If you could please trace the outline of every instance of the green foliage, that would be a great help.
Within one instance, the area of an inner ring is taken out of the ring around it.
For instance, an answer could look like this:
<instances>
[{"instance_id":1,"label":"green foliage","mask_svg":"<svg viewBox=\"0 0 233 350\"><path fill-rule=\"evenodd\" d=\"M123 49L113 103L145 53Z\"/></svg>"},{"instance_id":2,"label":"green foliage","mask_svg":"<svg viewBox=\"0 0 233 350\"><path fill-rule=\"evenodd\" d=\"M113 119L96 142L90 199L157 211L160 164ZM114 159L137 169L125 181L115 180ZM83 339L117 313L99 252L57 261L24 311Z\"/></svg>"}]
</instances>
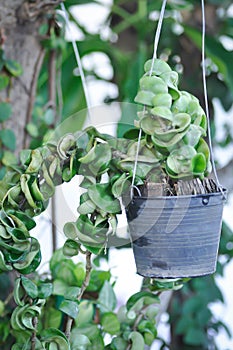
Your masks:
<instances>
[{"instance_id":1,"label":"green foliage","mask_svg":"<svg viewBox=\"0 0 233 350\"><path fill-rule=\"evenodd\" d=\"M223 75L224 79L224 80L228 85L229 88L232 92L233 88L233 79L232 70L230 69L231 61L231 52L230 52L224 48L224 47L219 41L212 37L208 36L206 39L206 52L209 58L217 65L218 69L219 72ZM201 33L194 29L195 28L186 27L185 30L188 36L194 41L197 46L201 49Z\"/></svg>"},{"instance_id":2,"label":"green foliage","mask_svg":"<svg viewBox=\"0 0 233 350\"><path fill-rule=\"evenodd\" d=\"M9 74L10 74L15 77L16 77L20 76L23 72L21 65L17 62L13 60L6 60L5 63L5 67Z\"/></svg>"},{"instance_id":3,"label":"green foliage","mask_svg":"<svg viewBox=\"0 0 233 350\"><path fill-rule=\"evenodd\" d=\"M108 280L111 276L110 272L93 269L91 274L87 293L79 303L77 299L81 289L76 287L78 278L77 270L75 274L76 281L65 276L58 275L58 271L65 268L64 263L72 262L72 269L80 269L80 263L76 264L63 256L61 250L55 252L51 260L50 269L50 276L45 280L35 273L31 279L23 276L16 279L14 291L14 300L17 306L13 311L10 324L6 325L5 329L0 330L1 334L5 333L5 340L9 343L10 336L14 335L15 341L14 348L18 349L22 345L30 349L30 336L38 323L36 335L36 343L39 349L47 349L47 345L54 343L58 349L104 349L104 337L107 332L112 338L106 348L113 349L125 348L130 344L136 346L136 341L142 344L148 343L148 332L151 336L152 341L156 336L155 320L154 316L157 311L158 297L151 292L144 292L140 295L132 296L126 306L121 307L116 313L116 298L114 290ZM68 315L75 320L70 339L67 339L62 331L64 315ZM103 283L97 287L95 283L96 275L102 276ZM4 315L4 305L0 303L2 305L0 318ZM98 318L100 329L95 323ZM150 310L155 308L155 313Z\"/></svg>"},{"instance_id":4,"label":"green foliage","mask_svg":"<svg viewBox=\"0 0 233 350\"><path fill-rule=\"evenodd\" d=\"M0 131L0 136L3 146L4 146L10 150L13 151L15 150L16 142L16 140L14 132L10 129L4 129Z\"/></svg>"},{"instance_id":5,"label":"green foliage","mask_svg":"<svg viewBox=\"0 0 233 350\"><path fill-rule=\"evenodd\" d=\"M117 303L115 294L113 288L109 282L105 280L104 284L101 289L100 292L98 300L99 308L101 313L105 313L107 312L114 311L115 308Z\"/></svg>"},{"instance_id":6,"label":"green foliage","mask_svg":"<svg viewBox=\"0 0 233 350\"><path fill-rule=\"evenodd\" d=\"M1 74L0 77L0 90L1 90L5 89L8 85L10 81L9 77L5 75Z\"/></svg>"},{"instance_id":7,"label":"green foliage","mask_svg":"<svg viewBox=\"0 0 233 350\"><path fill-rule=\"evenodd\" d=\"M5 76L13 77L17 77L21 75L23 71L21 66L20 63L10 59L6 58L5 54L3 49L1 47L0 52L0 71L7 75Z\"/></svg>"},{"instance_id":8,"label":"green foliage","mask_svg":"<svg viewBox=\"0 0 233 350\"><path fill-rule=\"evenodd\" d=\"M109 234L115 234L117 225L117 215L121 210L119 198L129 191L132 179L138 134L137 129L129 131L132 126L124 127L124 120L133 125L134 114L125 109L118 130L121 137L117 139L100 133L91 127L76 137L70 134L70 125L66 123L67 134L55 142L51 137L51 132L58 121L86 106L80 79L71 72L76 66L71 46L63 41L64 21L56 15L55 19L48 13L48 23L41 30L41 34L47 37L42 43L47 51L46 60L54 49L59 57L58 72L62 70L61 84L64 91L64 112L57 112L47 102L47 59L43 67L38 86L39 93L30 123L25 127L31 138L30 150L22 150L19 165L13 154L15 147L15 135L3 125L12 116L10 101L0 101L1 144L0 195L0 271L5 272L17 269L21 276L15 280L14 299L17 305L13 312L11 305L0 300L0 346L9 349L31 349L31 338L35 337L35 349L87 350L96 349L124 350L128 349L143 350L146 345L150 346L157 335L155 317L158 311L158 294L165 290L179 290L185 281L180 280L156 281L144 285L146 289L130 297L125 305L117 310L111 272L93 268L89 275L85 269L85 265L66 258L83 254L85 249L99 255L108 242ZM178 74L170 69L169 65L162 60L156 60L149 78L150 62L146 64L146 74L140 79L140 90L135 101L147 106L145 115L141 110L135 127L142 127L143 133L139 154L135 184L140 185L157 170L174 178L190 175L202 177L210 171L208 146L203 138L206 132L206 118L198 100L193 95L178 88ZM150 54L151 36L154 21L148 20L149 13L160 9L160 1L156 3L140 1L134 14L128 13L117 0L113 2L112 15L120 13L120 20L112 28L119 36L129 29L138 32L138 44L128 53L118 45L112 46L98 34L91 35L76 21L85 35L85 41L79 43L82 56L91 52L102 51L108 55L114 68L114 79L119 85L119 97L123 100L132 102L136 94L139 78L143 73L143 63ZM182 336L184 346L205 350L208 344L207 334L210 329L217 332L224 326L219 320L215 320L208 305L215 301L223 301L222 296L212 277L192 280L176 293L171 311L171 324L175 326L175 334ZM62 249L55 252L50 262L50 272L41 276L35 272L41 260L39 243L36 238L30 236L30 231L35 225L34 217L46 209L48 201L54 194L55 186L71 180L77 173L85 176L81 186L86 191L82 194L78 208L79 217L76 222L66 223L64 229L67 239ZM216 73L211 72L212 86L211 98L217 95L228 109L232 102L231 64L230 53L224 49L216 36L207 38L207 54L217 66L229 88L220 80ZM170 28L175 22L174 11L191 11L197 4L193 1L170 1L167 8L167 24L161 44L161 50L174 66L173 56L166 50L168 46L175 55L178 51L178 37ZM12 80L23 72L18 62L7 59L1 49L0 54L0 90L8 89ZM220 251L228 262L232 256L232 232L224 223ZM182 23L185 32L200 49L200 32ZM75 319L70 338L65 335L66 318ZM193 89L200 90L200 85L184 80L183 85L191 84ZM85 116L81 116L74 129L81 129ZM226 6L226 2L211 1L207 2L219 6ZM109 344L104 344L106 332L110 337ZM77 2L67 0L65 5L72 6ZM82 1L78 4L98 3L95 1ZM101 182L103 175L107 175L105 182ZM182 305L177 297L182 294ZM224 266L219 265L218 269L221 273ZM91 278L86 286L87 275ZM8 321L12 313L11 326ZM232 30L228 23L228 33ZM56 23L57 19L60 24L59 29Z\"/></svg>"},{"instance_id":9,"label":"green foliage","mask_svg":"<svg viewBox=\"0 0 233 350\"><path fill-rule=\"evenodd\" d=\"M6 120L10 118L12 111L11 105L9 103L5 102L1 102L0 105L0 122L4 122Z\"/></svg>"},{"instance_id":10,"label":"green foliage","mask_svg":"<svg viewBox=\"0 0 233 350\"><path fill-rule=\"evenodd\" d=\"M201 279L196 279L192 280L187 284L184 287L174 299L172 306L172 324L174 324L174 330L177 335L182 335L184 344L192 346L196 349L207 349L209 340L205 330L217 330L220 326L219 321L213 318L212 313L209 308L210 303L217 301L223 301L221 293L219 289L215 284L212 275ZM178 297L182 298L182 308L181 306Z\"/></svg>"},{"instance_id":11,"label":"green foliage","mask_svg":"<svg viewBox=\"0 0 233 350\"><path fill-rule=\"evenodd\" d=\"M50 328L50 329L45 330L42 332L42 336L41 341L42 339L42 345L46 346L46 343L49 348L51 348L52 343L57 349L62 350L69 350L70 348L68 339L66 337L63 332L59 331L59 330L54 328ZM48 347L45 347L45 348L46 349Z\"/></svg>"}]
</instances>

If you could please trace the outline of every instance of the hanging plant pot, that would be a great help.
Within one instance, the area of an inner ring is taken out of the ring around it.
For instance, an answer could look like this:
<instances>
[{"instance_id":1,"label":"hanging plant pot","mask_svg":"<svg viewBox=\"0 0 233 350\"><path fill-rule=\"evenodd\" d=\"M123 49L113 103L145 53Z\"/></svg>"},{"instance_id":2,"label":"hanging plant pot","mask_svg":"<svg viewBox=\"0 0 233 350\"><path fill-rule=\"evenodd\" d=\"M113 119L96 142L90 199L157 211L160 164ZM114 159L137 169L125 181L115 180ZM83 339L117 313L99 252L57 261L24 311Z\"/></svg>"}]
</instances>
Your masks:
<instances>
[{"instance_id":1,"label":"hanging plant pot","mask_svg":"<svg viewBox=\"0 0 233 350\"><path fill-rule=\"evenodd\" d=\"M134 101L144 106L138 114L138 120L134 125L140 129L134 159L132 186L135 185L135 179L142 177L146 188L149 183L168 187L168 191L148 196L135 197L126 208L137 270L140 275L153 278L176 278L202 276L215 272L220 236L222 219L224 192L218 180L213 155L210 130L208 103L206 103L206 114L197 98L189 92L179 90L177 72L173 71L168 64L160 59L154 58L145 63L144 68L145 73L139 81L139 89ZM158 160L152 167L148 169L148 160L144 156L148 153L148 149L154 152ZM213 169L217 184L212 188L212 180L208 178ZM205 99L207 102L207 93L204 88ZM144 141L146 150L141 146ZM208 136L209 144L204 140ZM129 161L128 157L121 162ZM180 187L182 181L185 188Z\"/></svg>"},{"instance_id":2,"label":"hanging plant pot","mask_svg":"<svg viewBox=\"0 0 233 350\"><path fill-rule=\"evenodd\" d=\"M134 197L128 206L126 210L132 242L133 250L138 274L146 277L159 278L173 278L201 276L214 273L216 269L216 264L221 230L223 206L223 193L217 192L200 195L182 196L138 197Z\"/></svg>"}]
</instances>

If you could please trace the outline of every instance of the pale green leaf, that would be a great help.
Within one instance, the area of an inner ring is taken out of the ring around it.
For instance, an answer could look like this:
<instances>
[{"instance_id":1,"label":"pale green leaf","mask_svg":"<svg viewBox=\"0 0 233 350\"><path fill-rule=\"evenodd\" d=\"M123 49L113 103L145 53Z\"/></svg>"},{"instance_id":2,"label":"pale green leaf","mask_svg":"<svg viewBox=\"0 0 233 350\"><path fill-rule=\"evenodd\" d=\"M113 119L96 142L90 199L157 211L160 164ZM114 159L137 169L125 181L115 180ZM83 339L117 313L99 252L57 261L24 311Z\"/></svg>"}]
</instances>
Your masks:
<instances>
[{"instance_id":1,"label":"pale green leaf","mask_svg":"<svg viewBox=\"0 0 233 350\"><path fill-rule=\"evenodd\" d=\"M109 281L105 281L103 286L100 292L98 300L98 304L101 312L105 312L114 311L117 302L116 300L116 296L112 286Z\"/></svg>"},{"instance_id":2,"label":"pale green leaf","mask_svg":"<svg viewBox=\"0 0 233 350\"><path fill-rule=\"evenodd\" d=\"M74 319L77 317L79 310L78 302L77 301L69 300L66 299L60 304L59 309L61 311L67 315Z\"/></svg>"},{"instance_id":3,"label":"pale green leaf","mask_svg":"<svg viewBox=\"0 0 233 350\"><path fill-rule=\"evenodd\" d=\"M132 342L131 350L144 350L145 344L143 336L138 332L134 331L132 332L131 332L129 336L129 340L133 341Z\"/></svg>"},{"instance_id":4,"label":"pale green leaf","mask_svg":"<svg viewBox=\"0 0 233 350\"><path fill-rule=\"evenodd\" d=\"M0 123L4 121L5 121L10 118L12 112L12 108L10 104L6 102L1 102L0 105Z\"/></svg>"},{"instance_id":5,"label":"pale green leaf","mask_svg":"<svg viewBox=\"0 0 233 350\"><path fill-rule=\"evenodd\" d=\"M101 324L103 328L103 331L108 333L112 335L116 335L120 330L120 323L116 315L117 314L115 314L111 312L106 312L108 313L104 313L101 319Z\"/></svg>"}]
</instances>

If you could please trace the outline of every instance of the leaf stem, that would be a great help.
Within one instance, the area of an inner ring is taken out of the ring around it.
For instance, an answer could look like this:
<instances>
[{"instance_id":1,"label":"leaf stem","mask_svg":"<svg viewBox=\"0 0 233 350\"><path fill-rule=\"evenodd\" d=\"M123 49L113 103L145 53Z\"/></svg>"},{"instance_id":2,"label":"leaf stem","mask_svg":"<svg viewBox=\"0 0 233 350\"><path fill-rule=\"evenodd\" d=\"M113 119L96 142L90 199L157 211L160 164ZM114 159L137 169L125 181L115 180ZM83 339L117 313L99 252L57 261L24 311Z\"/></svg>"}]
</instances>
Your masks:
<instances>
[{"instance_id":1,"label":"leaf stem","mask_svg":"<svg viewBox=\"0 0 233 350\"><path fill-rule=\"evenodd\" d=\"M81 290L78 297L78 301L80 301L85 291L89 284L90 280L90 276L92 267L91 262L91 252L87 250L86 253L86 273L85 278L82 285Z\"/></svg>"},{"instance_id":2,"label":"leaf stem","mask_svg":"<svg viewBox=\"0 0 233 350\"><path fill-rule=\"evenodd\" d=\"M52 219L51 223L52 239L52 253L54 253L56 251L57 247L57 238L56 221L56 199L55 194L51 199L51 213Z\"/></svg>"},{"instance_id":3,"label":"leaf stem","mask_svg":"<svg viewBox=\"0 0 233 350\"><path fill-rule=\"evenodd\" d=\"M9 304L9 303L13 297L14 293L12 291L7 297L4 302L4 304L5 306Z\"/></svg>"},{"instance_id":4,"label":"leaf stem","mask_svg":"<svg viewBox=\"0 0 233 350\"><path fill-rule=\"evenodd\" d=\"M90 276L92 268L91 261L91 252L87 250L86 253L86 271L85 278L82 284L80 292L77 298L78 301L81 301L81 299L85 291L89 284L90 280ZM69 316L68 316L66 324L65 334L68 340L69 338L70 340L70 335L73 322L73 318L72 318Z\"/></svg>"},{"instance_id":5,"label":"leaf stem","mask_svg":"<svg viewBox=\"0 0 233 350\"><path fill-rule=\"evenodd\" d=\"M71 330L73 322L73 318L69 316L67 318L66 327L65 334L68 340L70 339Z\"/></svg>"},{"instance_id":6,"label":"leaf stem","mask_svg":"<svg viewBox=\"0 0 233 350\"><path fill-rule=\"evenodd\" d=\"M31 338L31 350L36 350L36 335L37 331L38 319L39 318L35 317L33 319L33 324L34 328Z\"/></svg>"}]
</instances>

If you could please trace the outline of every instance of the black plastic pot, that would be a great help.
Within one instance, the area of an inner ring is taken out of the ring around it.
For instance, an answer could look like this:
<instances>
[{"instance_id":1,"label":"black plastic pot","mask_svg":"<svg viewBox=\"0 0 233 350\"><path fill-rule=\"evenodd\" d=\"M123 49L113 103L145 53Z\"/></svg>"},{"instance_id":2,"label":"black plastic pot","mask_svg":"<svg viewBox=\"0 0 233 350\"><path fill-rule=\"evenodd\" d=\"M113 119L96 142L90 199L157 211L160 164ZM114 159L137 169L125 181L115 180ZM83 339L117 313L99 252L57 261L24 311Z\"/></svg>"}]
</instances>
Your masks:
<instances>
[{"instance_id":1,"label":"black plastic pot","mask_svg":"<svg viewBox=\"0 0 233 350\"><path fill-rule=\"evenodd\" d=\"M172 278L201 276L214 273L216 269L216 264L221 230L223 206L224 201L222 192L191 196L157 197L135 197L129 205L126 210L132 242L136 265L138 274L148 277L161 278Z\"/></svg>"}]
</instances>

